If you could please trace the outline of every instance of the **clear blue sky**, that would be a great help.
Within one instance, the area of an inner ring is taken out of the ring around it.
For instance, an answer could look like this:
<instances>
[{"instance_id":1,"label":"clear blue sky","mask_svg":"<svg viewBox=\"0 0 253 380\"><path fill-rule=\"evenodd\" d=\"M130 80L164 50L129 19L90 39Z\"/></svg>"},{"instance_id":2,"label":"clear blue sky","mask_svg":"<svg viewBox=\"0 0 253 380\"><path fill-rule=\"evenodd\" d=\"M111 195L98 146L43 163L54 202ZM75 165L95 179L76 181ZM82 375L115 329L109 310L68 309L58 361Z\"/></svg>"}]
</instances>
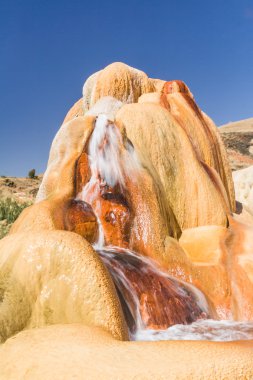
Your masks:
<instances>
[{"instance_id":1,"label":"clear blue sky","mask_svg":"<svg viewBox=\"0 0 253 380\"><path fill-rule=\"evenodd\" d=\"M83 83L89 75L114 61L121 61L143 70L150 76L169 80L174 79L182 79L187 83L201 108L211 116L218 125L231 121L253 116L253 1L241 0L168 0L160 1L124 0L89 1L67 0L0 0L0 144L0 174L17 176L26 175L29 169L33 168L42 173L45 169L51 142L70 106L80 97Z\"/></svg>"}]
</instances>

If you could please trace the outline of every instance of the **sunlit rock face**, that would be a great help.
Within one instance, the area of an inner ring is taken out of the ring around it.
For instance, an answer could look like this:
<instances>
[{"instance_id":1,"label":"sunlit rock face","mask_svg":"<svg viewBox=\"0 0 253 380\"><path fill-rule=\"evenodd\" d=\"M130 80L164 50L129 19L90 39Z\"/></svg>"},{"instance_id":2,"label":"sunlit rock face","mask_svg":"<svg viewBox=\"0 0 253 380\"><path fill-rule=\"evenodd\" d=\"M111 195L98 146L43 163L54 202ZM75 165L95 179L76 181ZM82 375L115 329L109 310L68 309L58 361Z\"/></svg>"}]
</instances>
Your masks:
<instances>
[{"instance_id":1,"label":"sunlit rock face","mask_svg":"<svg viewBox=\"0 0 253 380\"><path fill-rule=\"evenodd\" d=\"M142 94L154 91L155 87L153 83L144 72L128 66L119 62L118 63L114 63L108 66L104 69L92 75L85 83L83 89L83 94L84 110L89 110L100 98L107 96L111 96L125 103L135 103Z\"/></svg>"},{"instance_id":2,"label":"sunlit rock face","mask_svg":"<svg viewBox=\"0 0 253 380\"><path fill-rule=\"evenodd\" d=\"M64 222L66 230L75 232L80 235L86 238L89 242L95 242L98 238L98 225L96 216L93 211L92 208L88 203L76 200L71 200L67 206L64 215Z\"/></svg>"},{"instance_id":3,"label":"sunlit rock face","mask_svg":"<svg viewBox=\"0 0 253 380\"><path fill-rule=\"evenodd\" d=\"M250 167L239 170L233 172L233 177L235 185L235 188L237 199L240 202L249 209L250 212L253 213L253 166L250 166Z\"/></svg>"},{"instance_id":4,"label":"sunlit rock face","mask_svg":"<svg viewBox=\"0 0 253 380\"><path fill-rule=\"evenodd\" d=\"M0 337L2 342L20 330L61 323L60 331L67 324L81 324L106 331L116 341L160 336L166 330L165 336L171 337L170 328L180 331L192 323L192 332L198 330L198 337L211 330L214 337L218 328L211 324L219 320L224 329L234 329L234 336L249 336L249 326L228 327L227 321L253 321L253 289L252 242L253 230L251 213L235 215L236 207L233 182L224 146L214 123L198 108L188 87L182 81L166 81L150 78L143 72L121 63L114 63L89 77L83 86L83 97L71 108L53 141L45 174L34 205L25 210L14 224L8 236L0 242L0 317ZM3 347L7 364L14 344L6 342ZM211 350L209 344L200 343L206 356ZM180 355L180 345L175 345L173 355ZM241 373L248 373L249 365L247 359ZM144 361L149 353L144 351L140 356ZM164 354L173 352L165 345ZM124 347L122 353L136 349ZM202 379L214 378L212 372ZM157 351L159 344L150 345ZM226 375L220 365L217 370ZM193 375L199 365L193 365ZM77 326L73 329L81 332L82 328ZM180 367L181 360L172 368ZM207 318L214 320L207 324Z\"/></svg>"},{"instance_id":5,"label":"sunlit rock face","mask_svg":"<svg viewBox=\"0 0 253 380\"><path fill-rule=\"evenodd\" d=\"M1 254L0 258L1 276L0 343L4 342L6 338L25 328L30 328L59 323L83 323L87 325L95 325L105 327L116 339L127 339L125 324L118 299L115 293L112 281L95 252L86 240L76 234L64 231L42 231L38 233L20 233L6 237L0 243Z\"/></svg>"},{"instance_id":6,"label":"sunlit rock face","mask_svg":"<svg viewBox=\"0 0 253 380\"><path fill-rule=\"evenodd\" d=\"M162 92L144 95L139 100L140 103L151 102L158 103L168 110L173 118L173 122L180 125L185 132L193 147L196 156L210 176L213 176L213 181L217 182L215 186L219 187L219 179L216 175L210 168L214 168L221 179L228 195L228 200L231 208L234 209L235 204L233 184L225 150L217 129L211 119L201 111L195 102L193 96L186 85L181 81L171 81L165 83L161 91ZM208 164L207 168L204 164ZM223 196L227 197L223 192Z\"/></svg>"}]
</instances>

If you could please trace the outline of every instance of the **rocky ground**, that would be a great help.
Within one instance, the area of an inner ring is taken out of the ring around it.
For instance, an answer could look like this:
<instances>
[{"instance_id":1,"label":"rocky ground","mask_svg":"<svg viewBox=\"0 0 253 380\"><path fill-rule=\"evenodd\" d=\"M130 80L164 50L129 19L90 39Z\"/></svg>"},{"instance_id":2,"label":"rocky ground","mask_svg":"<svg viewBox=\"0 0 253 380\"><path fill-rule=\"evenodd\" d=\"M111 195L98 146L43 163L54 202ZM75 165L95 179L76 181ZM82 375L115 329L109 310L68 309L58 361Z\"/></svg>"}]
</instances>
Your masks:
<instances>
[{"instance_id":1,"label":"rocky ground","mask_svg":"<svg viewBox=\"0 0 253 380\"><path fill-rule=\"evenodd\" d=\"M0 177L0 238L4 236L9 230L12 224L13 218L21 212L23 208L33 203L35 199L38 189L42 180L42 175L40 175L33 179L28 178L8 177L4 176ZM231 167L233 171L245 168L253 165L253 118L250 118L236 122L232 122L222 126L219 129L226 147Z\"/></svg>"},{"instance_id":2,"label":"rocky ground","mask_svg":"<svg viewBox=\"0 0 253 380\"><path fill-rule=\"evenodd\" d=\"M16 177L6 177L4 176L0 177L0 199L7 198L11 198L16 200L19 202L32 202L35 198L39 188L42 178L42 174L36 178L32 179L28 178Z\"/></svg>"},{"instance_id":3,"label":"rocky ground","mask_svg":"<svg viewBox=\"0 0 253 380\"><path fill-rule=\"evenodd\" d=\"M253 165L253 118L250 118L236 122L232 122L222 126L218 129L221 133L224 142L226 146L229 158L230 163L232 170L237 170L245 168L249 166Z\"/></svg>"}]
</instances>

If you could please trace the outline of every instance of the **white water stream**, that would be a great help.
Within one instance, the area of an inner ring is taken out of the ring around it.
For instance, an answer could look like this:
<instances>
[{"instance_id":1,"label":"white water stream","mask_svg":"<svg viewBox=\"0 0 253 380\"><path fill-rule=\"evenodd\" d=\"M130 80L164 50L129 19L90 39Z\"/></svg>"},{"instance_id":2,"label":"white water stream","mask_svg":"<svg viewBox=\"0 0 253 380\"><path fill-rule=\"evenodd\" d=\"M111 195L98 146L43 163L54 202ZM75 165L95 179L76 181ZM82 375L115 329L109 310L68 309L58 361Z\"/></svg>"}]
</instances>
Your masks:
<instances>
[{"instance_id":1,"label":"white water stream","mask_svg":"<svg viewBox=\"0 0 253 380\"><path fill-rule=\"evenodd\" d=\"M92 206L98 222L99 228L98 240L94 245L94 249L100 249L104 247L105 242L103 228L100 220L99 213L101 206L99 199L99 195L102 187L108 185L113 188L116 184L123 190L125 187L125 179L131 177L133 181L140 167L140 164L133 148L130 143L126 142L124 145L121 133L115 125L111 122L110 122L105 114L99 114L97 118L94 130L90 139L88 153L90 169L91 169L91 179L83 188L82 192L76 198L88 203Z\"/></svg>"},{"instance_id":2,"label":"white water stream","mask_svg":"<svg viewBox=\"0 0 253 380\"><path fill-rule=\"evenodd\" d=\"M134 340L141 341L177 340L198 340L221 341L225 341L248 340L253 339L253 322L244 322L223 320L217 321L219 320L208 319L204 320L202 319L187 325L179 324L172 326L165 330L138 330L135 335Z\"/></svg>"}]
</instances>

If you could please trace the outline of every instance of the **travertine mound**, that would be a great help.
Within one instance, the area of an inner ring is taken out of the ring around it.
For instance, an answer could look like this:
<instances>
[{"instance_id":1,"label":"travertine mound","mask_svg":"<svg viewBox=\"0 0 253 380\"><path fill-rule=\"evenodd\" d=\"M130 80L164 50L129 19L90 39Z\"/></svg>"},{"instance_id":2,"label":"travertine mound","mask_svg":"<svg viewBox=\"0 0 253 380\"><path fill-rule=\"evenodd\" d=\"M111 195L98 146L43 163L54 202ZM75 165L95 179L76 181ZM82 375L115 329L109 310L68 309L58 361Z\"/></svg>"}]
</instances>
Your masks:
<instances>
[{"instance_id":1,"label":"travertine mound","mask_svg":"<svg viewBox=\"0 0 253 380\"><path fill-rule=\"evenodd\" d=\"M252 372L250 343L241 343L165 342L148 344L117 342L109 334L119 341L128 339L126 325L117 294L109 274L90 244L98 238L99 226L103 227L105 243L134 250L156 260L163 269L173 276L194 285L204 293L214 316L221 319L253 320L253 276L251 243L252 229L231 219L235 207L234 186L224 147L214 123L198 108L188 87L181 81L165 81L150 78L144 73L121 63L115 63L91 76L84 85L83 98L72 107L52 144L47 168L34 205L26 209L14 224L8 236L0 242L0 296L4 298L0 306L0 328L2 341L22 329L60 323L65 326L25 332L1 346L0 367L3 378L22 378L23 374L29 378L110 378L115 369L115 378L152 378L247 379ZM102 160L111 149L115 154L103 169L95 162L98 155ZM111 178L110 168L121 176L108 183L105 172ZM93 157L89 146L95 135L98 142ZM21 358L16 367L10 364L14 355ZM85 185L90 185L85 193L89 200L81 198ZM77 322L89 326L66 326ZM134 170L127 170L134 160ZM204 361L199 363L200 355Z\"/></svg>"},{"instance_id":2,"label":"travertine mound","mask_svg":"<svg viewBox=\"0 0 253 380\"><path fill-rule=\"evenodd\" d=\"M131 145L141 165L138 170L131 178L127 178L125 191L110 188L110 193L101 194L99 198L100 206L100 217L105 233L107 243L127 247L157 260L169 270L173 265L167 263L167 235L178 239L185 229L215 225L224 228L228 223L228 215L235 210L234 193L231 174L223 145L215 126L210 119L199 110L188 87L181 81L167 82L148 78L146 74L121 63L115 63L91 76L84 85L83 106L79 100L69 112L52 145L47 168L34 205L24 211L14 224L10 233L15 241L17 233L65 230L77 233L92 243L97 238L98 228L93 211L86 203L72 201L90 180L91 176L88 145L99 115L106 114L108 118L122 134L121 159L127 156L127 150ZM200 284L194 280L198 287L209 289L204 275ZM216 300L214 296L210 296L211 302L218 307L222 302ZM180 257L181 247L177 244L175 256ZM187 257L181 267L189 266ZM227 271L221 263L221 272Z\"/></svg>"},{"instance_id":3,"label":"travertine mound","mask_svg":"<svg viewBox=\"0 0 253 380\"><path fill-rule=\"evenodd\" d=\"M41 329L25 331L8 340L0 350L0 360L1 380L19 380L23 379L32 380L45 380L49 379L62 380L77 379L100 380L131 380L140 379L151 380L155 379L172 380L212 380L216 379L243 380L252 379L252 341L236 342L172 341L162 342L120 342L115 340L107 333L100 329L79 325L56 325Z\"/></svg>"},{"instance_id":4,"label":"travertine mound","mask_svg":"<svg viewBox=\"0 0 253 380\"><path fill-rule=\"evenodd\" d=\"M175 219L181 229L210 224L227 225L227 212L235 210L234 192L231 175L223 145L214 125L197 107L189 90L183 82L178 81L166 82L150 79L144 73L120 63L115 63L98 72L88 79L84 86L84 111L91 108L97 100L103 100L104 96L111 96L125 103L137 103L124 106L116 113L116 123L131 141L142 161L142 165L152 174L153 180L164 191L165 197L161 201L167 204L163 207L169 210L168 220ZM37 199L45 199L50 192L49 186L56 190L54 178L61 178L64 183L73 182L73 165L78 153L88 140L93 127L85 128L85 136L78 140L76 152L71 165L68 161L68 169L58 170L58 164L64 169L63 151L67 161L70 156L74 139L78 138L75 125L83 126L93 122L82 120L80 107L79 101L68 114L66 120L70 120L61 129L53 144L51 152L47 171ZM75 190L65 185L65 190L69 195ZM172 236L178 236L178 228L172 228ZM68 131L76 136L67 136ZM71 145L66 152L65 146ZM81 184L86 184L83 178ZM161 91L154 93L157 88ZM191 180L187 181L190 173ZM103 112L107 112L106 106ZM94 110L93 114L99 114Z\"/></svg>"}]
</instances>

